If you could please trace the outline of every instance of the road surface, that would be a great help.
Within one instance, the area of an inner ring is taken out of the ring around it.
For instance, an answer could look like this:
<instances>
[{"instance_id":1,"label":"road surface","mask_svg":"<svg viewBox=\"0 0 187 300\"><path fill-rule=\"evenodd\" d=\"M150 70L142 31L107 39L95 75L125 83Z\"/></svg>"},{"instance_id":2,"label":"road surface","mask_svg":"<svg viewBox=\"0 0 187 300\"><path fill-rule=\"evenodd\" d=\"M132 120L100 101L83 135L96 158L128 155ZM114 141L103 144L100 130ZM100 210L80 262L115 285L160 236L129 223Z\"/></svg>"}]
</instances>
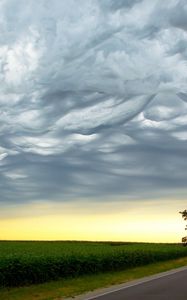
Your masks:
<instances>
[{"instance_id":1,"label":"road surface","mask_svg":"<svg viewBox=\"0 0 187 300\"><path fill-rule=\"evenodd\" d=\"M140 280L135 281L131 283L124 284L110 290L107 289L100 293L102 294L84 296L76 299L95 300L187 300L187 267L178 270L174 270L167 272L163 273Z\"/></svg>"}]
</instances>

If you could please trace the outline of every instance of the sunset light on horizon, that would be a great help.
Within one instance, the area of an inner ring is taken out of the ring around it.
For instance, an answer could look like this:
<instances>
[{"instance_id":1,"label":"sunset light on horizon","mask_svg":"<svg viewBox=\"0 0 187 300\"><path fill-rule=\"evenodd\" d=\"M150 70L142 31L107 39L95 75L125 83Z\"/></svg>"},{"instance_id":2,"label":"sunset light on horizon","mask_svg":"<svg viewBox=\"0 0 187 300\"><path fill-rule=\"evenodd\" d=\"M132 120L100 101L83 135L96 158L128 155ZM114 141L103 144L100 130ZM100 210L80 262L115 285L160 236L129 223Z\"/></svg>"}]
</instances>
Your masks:
<instances>
[{"instance_id":1,"label":"sunset light on horizon","mask_svg":"<svg viewBox=\"0 0 187 300\"><path fill-rule=\"evenodd\" d=\"M90 203L85 205L85 202L81 201L63 204L59 203L37 203L14 208L9 207L7 212L4 211L0 213L0 240L68 240L101 241L155 242L177 243L181 242L181 236L185 234L184 225L181 217L179 214L179 206L185 209L185 201L177 201L172 203L169 199L158 205L158 201L143 201L141 203L132 203L124 204L123 201L107 203Z\"/></svg>"}]
</instances>

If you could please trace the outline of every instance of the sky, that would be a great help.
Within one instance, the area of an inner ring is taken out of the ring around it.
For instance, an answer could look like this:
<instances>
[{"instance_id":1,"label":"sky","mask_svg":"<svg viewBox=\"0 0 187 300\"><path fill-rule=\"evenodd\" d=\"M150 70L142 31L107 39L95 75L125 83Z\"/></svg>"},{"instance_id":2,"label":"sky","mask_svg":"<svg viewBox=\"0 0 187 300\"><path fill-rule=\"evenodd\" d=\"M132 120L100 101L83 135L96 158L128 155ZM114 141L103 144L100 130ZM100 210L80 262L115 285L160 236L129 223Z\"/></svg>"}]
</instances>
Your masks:
<instances>
[{"instance_id":1,"label":"sky","mask_svg":"<svg viewBox=\"0 0 187 300\"><path fill-rule=\"evenodd\" d=\"M0 0L0 184L0 239L65 239L98 240L159 241L178 242L185 233L180 211L187 208L187 158L187 2L183 0L68 0Z\"/></svg>"}]
</instances>

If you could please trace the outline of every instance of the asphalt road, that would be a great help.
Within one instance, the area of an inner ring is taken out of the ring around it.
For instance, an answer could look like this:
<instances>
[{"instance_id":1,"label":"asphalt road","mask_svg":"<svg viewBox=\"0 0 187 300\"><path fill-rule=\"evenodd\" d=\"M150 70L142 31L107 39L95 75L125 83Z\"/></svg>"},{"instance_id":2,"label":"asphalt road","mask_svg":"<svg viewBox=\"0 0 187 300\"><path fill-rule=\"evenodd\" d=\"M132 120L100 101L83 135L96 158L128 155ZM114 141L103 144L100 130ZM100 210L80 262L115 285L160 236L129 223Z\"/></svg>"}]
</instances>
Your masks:
<instances>
[{"instance_id":1,"label":"asphalt road","mask_svg":"<svg viewBox=\"0 0 187 300\"><path fill-rule=\"evenodd\" d=\"M84 298L86 300L125 300L187 300L187 269L171 274L145 282L140 283L122 288L117 291L108 292L102 295L98 295L94 297Z\"/></svg>"}]
</instances>

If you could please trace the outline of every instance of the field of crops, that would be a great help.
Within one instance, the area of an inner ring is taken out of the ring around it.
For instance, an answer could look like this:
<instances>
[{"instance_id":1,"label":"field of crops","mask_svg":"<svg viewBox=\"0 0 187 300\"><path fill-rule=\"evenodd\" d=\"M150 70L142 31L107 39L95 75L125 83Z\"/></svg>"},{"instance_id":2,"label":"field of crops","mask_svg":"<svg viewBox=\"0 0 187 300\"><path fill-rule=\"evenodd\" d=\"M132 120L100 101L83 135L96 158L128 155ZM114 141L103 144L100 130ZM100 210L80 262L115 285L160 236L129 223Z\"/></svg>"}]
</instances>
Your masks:
<instances>
[{"instance_id":1,"label":"field of crops","mask_svg":"<svg viewBox=\"0 0 187 300\"><path fill-rule=\"evenodd\" d=\"M0 286L19 286L44 282L61 278L74 277L86 274L118 270L122 270L136 266L144 265L155 262L187 256L187 247L184 247L179 244L155 244L133 243L109 243L73 242L2 242L0 244Z\"/></svg>"}]
</instances>

